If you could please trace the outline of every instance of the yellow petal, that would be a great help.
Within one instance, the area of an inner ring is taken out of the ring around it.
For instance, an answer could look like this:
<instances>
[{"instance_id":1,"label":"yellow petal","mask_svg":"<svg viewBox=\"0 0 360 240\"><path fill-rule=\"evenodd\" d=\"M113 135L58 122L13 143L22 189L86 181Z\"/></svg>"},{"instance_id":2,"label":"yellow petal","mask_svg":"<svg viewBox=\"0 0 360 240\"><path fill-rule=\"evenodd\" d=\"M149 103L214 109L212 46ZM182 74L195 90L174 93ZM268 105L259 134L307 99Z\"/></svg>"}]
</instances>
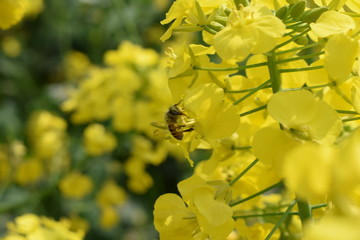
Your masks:
<instances>
[{"instance_id":1,"label":"yellow petal","mask_svg":"<svg viewBox=\"0 0 360 240\"><path fill-rule=\"evenodd\" d=\"M272 166L275 171L281 176L281 171L284 157L287 151L289 151L296 143L293 138L284 131L275 128L267 127L257 132L253 139L252 148L256 157L260 160L265 164L269 166Z\"/></svg>"},{"instance_id":2,"label":"yellow petal","mask_svg":"<svg viewBox=\"0 0 360 240\"><path fill-rule=\"evenodd\" d=\"M358 41L344 34L339 34L330 38L325 47L325 67L330 77L338 83L341 83L347 79L351 71L356 57L358 53L358 45L359 45Z\"/></svg>"},{"instance_id":3,"label":"yellow petal","mask_svg":"<svg viewBox=\"0 0 360 240\"><path fill-rule=\"evenodd\" d=\"M284 24L281 20L276 17L272 15L267 15L269 16L264 16L257 19L255 21L251 26L255 26L258 32L258 41L256 45L252 51L251 52L255 54L264 53L269 51L276 46L277 42L277 40L281 38L285 32L285 26Z\"/></svg>"},{"instance_id":4,"label":"yellow petal","mask_svg":"<svg viewBox=\"0 0 360 240\"><path fill-rule=\"evenodd\" d=\"M332 167L334 152L332 148L312 143L305 143L289 151L284 160L283 173L285 177L285 182L289 189L295 192L297 196L305 200L318 197L322 197L329 193L331 186L331 181Z\"/></svg>"},{"instance_id":5,"label":"yellow petal","mask_svg":"<svg viewBox=\"0 0 360 240\"><path fill-rule=\"evenodd\" d=\"M323 38L328 37L332 35L343 33L345 34L352 30L356 28L356 24L354 20L349 16L345 14L340 13L336 11L327 11L322 14L315 23L310 24L312 30L318 37Z\"/></svg>"},{"instance_id":6,"label":"yellow petal","mask_svg":"<svg viewBox=\"0 0 360 240\"><path fill-rule=\"evenodd\" d=\"M222 58L226 60L234 59L240 61L246 58L250 53L253 49L257 43L258 39L258 31L253 27L245 26L240 28L230 27L226 27L216 34L213 41L213 45L218 55Z\"/></svg>"},{"instance_id":7,"label":"yellow petal","mask_svg":"<svg viewBox=\"0 0 360 240\"><path fill-rule=\"evenodd\" d=\"M156 201L154 207L154 222L155 228L159 231L161 239L188 240L193 239L192 235L194 231L198 226L196 219L191 211L187 209L184 202L180 197L175 194L166 194L159 197Z\"/></svg>"},{"instance_id":8,"label":"yellow petal","mask_svg":"<svg viewBox=\"0 0 360 240\"><path fill-rule=\"evenodd\" d=\"M279 92L273 95L268 104L267 107L269 114L277 121L284 124L290 128L299 128L300 126L311 121L316 112L316 100L313 94L308 91L304 90L299 91L295 91Z\"/></svg>"},{"instance_id":9,"label":"yellow petal","mask_svg":"<svg viewBox=\"0 0 360 240\"><path fill-rule=\"evenodd\" d=\"M352 103L355 109L359 114L360 112L360 77L356 77L356 79L353 83L352 88L352 98L351 96Z\"/></svg>"}]
</instances>

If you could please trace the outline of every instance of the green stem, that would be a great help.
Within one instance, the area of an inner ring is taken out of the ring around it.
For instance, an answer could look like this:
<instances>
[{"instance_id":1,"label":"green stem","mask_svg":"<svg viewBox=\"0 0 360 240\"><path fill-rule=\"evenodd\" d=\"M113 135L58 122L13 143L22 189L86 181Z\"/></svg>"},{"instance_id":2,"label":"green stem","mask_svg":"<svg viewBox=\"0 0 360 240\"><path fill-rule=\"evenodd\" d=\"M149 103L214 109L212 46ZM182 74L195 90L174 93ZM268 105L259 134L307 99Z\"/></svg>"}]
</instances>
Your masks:
<instances>
[{"instance_id":1,"label":"green stem","mask_svg":"<svg viewBox=\"0 0 360 240\"><path fill-rule=\"evenodd\" d=\"M312 70L321 69L325 66L315 66L311 67L298 68L286 69L281 69L279 70L281 74L282 73L293 72L305 71Z\"/></svg>"},{"instance_id":2,"label":"green stem","mask_svg":"<svg viewBox=\"0 0 360 240\"><path fill-rule=\"evenodd\" d=\"M280 64L294 61L301 60L305 59L310 58L321 55L325 53L324 51L320 51L322 52L317 52L310 54L296 57L292 58L285 59L279 60L275 63Z\"/></svg>"},{"instance_id":3,"label":"green stem","mask_svg":"<svg viewBox=\"0 0 360 240\"><path fill-rule=\"evenodd\" d=\"M256 88L252 88L241 90L224 90L225 93L242 93L249 92L255 89L259 89L257 86ZM271 86L272 85L268 85L266 86L265 86L262 88L260 89L270 88Z\"/></svg>"},{"instance_id":4,"label":"green stem","mask_svg":"<svg viewBox=\"0 0 360 240\"><path fill-rule=\"evenodd\" d=\"M298 26L302 24L304 24L304 22L300 21L296 22L294 24L288 25L287 24L286 28L292 28L296 26Z\"/></svg>"},{"instance_id":5,"label":"green stem","mask_svg":"<svg viewBox=\"0 0 360 240\"><path fill-rule=\"evenodd\" d=\"M259 90L263 88L269 84L271 80L267 80L269 81L266 81L260 85L256 88L255 88L241 98L235 101L233 104L236 105L243 101L255 93Z\"/></svg>"},{"instance_id":6,"label":"green stem","mask_svg":"<svg viewBox=\"0 0 360 240\"><path fill-rule=\"evenodd\" d=\"M298 198L297 203L299 211L299 216L303 227L306 222L311 222L313 221L312 216L312 210L311 206L308 201L299 200Z\"/></svg>"},{"instance_id":7,"label":"green stem","mask_svg":"<svg viewBox=\"0 0 360 240\"><path fill-rule=\"evenodd\" d=\"M296 203L296 200L294 200L289 206L285 212L282 216L281 218L276 224L270 232L265 239L265 240L269 240L276 231L285 220L286 218L290 213L292 209Z\"/></svg>"},{"instance_id":8,"label":"green stem","mask_svg":"<svg viewBox=\"0 0 360 240\"><path fill-rule=\"evenodd\" d=\"M274 50L278 49L294 41L299 38L308 33L311 29L309 29L311 28L307 29L303 32L297 35L296 35L290 39L282 43L277 45Z\"/></svg>"},{"instance_id":9,"label":"green stem","mask_svg":"<svg viewBox=\"0 0 360 240\"><path fill-rule=\"evenodd\" d=\"M316 209L324 207L327 207L329 205L326 203L323 203L321 204L312 205L311 208L312 209Z\"/></svg>"},{"instance_id":10,"label":"green stem","mask_svg":"<svg viewBox=\"0 0 360 240\"><path fill-rule=\"evenodd\" d=\"M248 146L240 147L234 146L233 145L232 150L248 150L252 148L252 146Z\"/></svg>"},{"instance_id":11,"label":"green stem","mask_svg":"<svg viewBox=\"0 0 360 240\"><path fill-rule=\"evenodd\" d=\"M346 122L360 120L360 117L357 117L353 118L343 119L342 122Z\"/></svg>"},{"instance_id":12,"label":"green stem","mask_svg":"<svg viewBox=\"0 0 360 240\"><path fill-rule=\"evenodd\" d=\"M276 55L286 54L287 53L295 51L298 51L310 48L315 47L320 45L320 43L313 43L311 44L299 47L286 50L277 52L276 51Z\"/></svg>"},{"instance_id":13,"label":"green stem","mask_svg":"<svg viewBox=\"0 0 360 240\"><path fill-rule=\"evenodd\" d=\"M244 175L260 160L256 159L246 167L240 174L229 183L229 186L232 186L233 185Z\"/></svg>"},{"instance_id":14,"label":"green stem","mask_svg":"<svg viewBox=\"0 0 360 240\"><path fill-rule=\"evenodd\" d=\"M256 197L273 189L279 187L283 185L282 181L272 185L267 188L264 189L254 194L247 197L246 198L231 202L229 205L230 206L234 206L240 204Z\"/></svg>"},{"instance_id":15,"label":"green stem","mask_svg":"<svg viewBox=\"0 0 360 240\"><path fill-rule=\"evenodd\" d=\"M341 114L350 114L357 115L360 114L355 111L341 110L337 110L335 111Z\"/></svg>"},{"instance_id":16,"label":"green stem","mask_svg":"<svg viewBox=\"0 0 360 240\"><path fill-rule=\"evenodd\" d=\"M292 31L284 34L284 36L290 36L295 33L299 31L295 30L292 30Z\"/></svg>"},{"instance_id":17,"label":"green stem","mask_svg":"<svg viewBox=\"0 0 360 240\"><path fill-rule=\"evenodd\" d=\"M275 51L273 51L267 56L268 64L268 69L270 76L272 89L273 93L275 93L281 91L281 77L277 64L276 58Z\"/></svg>"},{"instance_id":18,"label":"green stem","mask_svg":"<svg viewBox=\"0 0 360 240\"><path fill-rule=\"evenodd\" d=\"M264 106L261 106L257 108L250 110L240 114L241 117L254 113L260 111L264 109L266 109L267 105L262 105Z\"/></svg>"},{"instance_id":19,"label":"green stem","mask_svg":"<svg viewBox=\"0 0 360 240\"><path fill-rule=\"evenodd\" d=\"M227 71L242 70L250 68L253 68L262 66L266 66L267 64L267 62L261 62L261 63L246 65L230 68L210 68L194 66L193 69L195 70L212 71Z\"/></svg>"},{"instance_id":20,"label":"green stem","mask_svg":"<svg viewBox=\"0 0 360 240\"><path fill-rule=\"evenodd\" d=\"M247 218L258 217L275 216L283 215L286 213L284 212L280 212L276 213L270 213L254 214L243 215L237 216L233 216L234 219L241 218ZM289 212L288 215L297 215L300 213L296 211L293 212Z\"/></svg>"}]
</instances>

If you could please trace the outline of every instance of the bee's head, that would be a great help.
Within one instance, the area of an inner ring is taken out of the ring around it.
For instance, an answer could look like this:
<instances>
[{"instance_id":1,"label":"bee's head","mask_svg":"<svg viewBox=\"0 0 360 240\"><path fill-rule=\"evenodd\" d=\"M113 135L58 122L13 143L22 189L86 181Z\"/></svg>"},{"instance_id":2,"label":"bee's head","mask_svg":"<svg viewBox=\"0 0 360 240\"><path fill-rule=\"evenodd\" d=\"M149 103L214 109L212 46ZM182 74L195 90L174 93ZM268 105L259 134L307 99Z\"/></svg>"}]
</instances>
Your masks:
<instances>
[{"instance_id":1,"label":"bee's head","mask_svg":"<svg viewBox=\"0 0 360 240\"><path fill-rule=\"evenodd\" d=\"M168 114L173 115L184 115L184 113L182 113L182 111L176 106L178 105L174 105L170 107L168 113Z\"/></svg>"}]
</instances>

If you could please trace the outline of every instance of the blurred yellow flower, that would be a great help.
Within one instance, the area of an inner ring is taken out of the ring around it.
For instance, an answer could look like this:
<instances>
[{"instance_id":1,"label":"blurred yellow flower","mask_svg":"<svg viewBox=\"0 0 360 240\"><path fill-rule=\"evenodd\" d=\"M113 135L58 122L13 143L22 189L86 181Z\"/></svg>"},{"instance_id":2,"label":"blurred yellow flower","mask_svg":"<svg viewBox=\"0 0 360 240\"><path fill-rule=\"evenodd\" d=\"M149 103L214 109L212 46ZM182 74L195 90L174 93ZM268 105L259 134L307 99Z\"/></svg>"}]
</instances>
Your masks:
<instances>
[{"instance_id":1,"label":"blurred yellow flower","mask_svg":"<svg viewBox=\"0 0 360 240\"><path fill-rule=\"evenodd\" d=\"M44 9L44 5L43 0L23 0L23 4L25 9L25 14L32 17L38 15Z\"/></svg>"},{"instance_id":2,"label":"blurred yellow flower","mask_svg":"<svg viewBox=\"0 0 360 240\"><path fill-rule=\"evenodd\" d=\"M36 183L42 176L44 173L43 167L41 162L37 159L30 159L22 161L16 168L15 171L15 181L21 185L24 185Z\"/></svg>"},{"instance_id":3,"label":"blurred yellow flower","mask_svg":"<svg viewBox=\"0 0 360 240\"><path fill-rule=\"evenodd\" d=\"M1 1L0 2L0 28L5 30L9 28L20 21L24 15L25 11L24 5L24 1L22 0L3 0Z\"/></svg>"},{"instance_id":4,"label":"blurred yellow flower","mask_svg":"<svg viewBox=\"0 0 360 240\"><path fill-rule=\"evenodd\" d=\"M333 216L329 215L324 217L319 223L312 225L308 225L305 229L305 240L351 240L360 239L360 228L359 230L360 219L358 218L338 216Z\"/></svg>"},{"instance_id":5,"label":"blurred yellow flower","mask_svg":"<svg viewBox=\"0 0 360 240\"><path fill-rule=\"evenodd\" d=\"M73 231L69 230L69 225L67 221L62 221L58 222L48 218L44 217L40 217L34 214L25 214L21 216L16 217L14 222L8 222L8 235L0 240L23 240L27 239L46 240L65 240L63 239L72 240L82 240L84 236L84 230Z\"/></svg>"},{"instance_id":6,"label":"blurred yellow flower","mask_svg":"<svg viewBox=\"0 0 360 240\"><path fill-rule=\"evenodd\" d=\"M12 36L5 36L2 41L1 44L3 51L7 56L11 57L15 57L19 56L22 50L22 48L21 44L17 38Z\"/></svg>"},{"instance_id":7,"label":"blurred yellow flower","mask_svg":"<svg viewBox=\"0 0 360 240\"><path fill-rule=\"evenodd\" d=\"M0 182L5 181L10 175L11 170L11 166L8 158L6 153L0 148Z\"/></svg>"},{"instance_id":8,"label":"blurred yellow flower","mask_svg":"<svg viewBox=\"0 0 360 240\"><path fill-rule=\"evenodd\" d=\"M117 141L115 137L111 132L107 132L104 126L100 124L90 124L84 131L84 143L85 149L88 154L92 156L97 156L111 151L116 147Z\"/></svg>"},{"instance_id":9,"label":"blurred yellow flower","mask_svg":"<svg viewBox=\"0 0 360 240\"><path fill-rule=\"evenodd\" d=\"M337 153L334 148L313 143L306 143L296 147L287 153L284 161L283 172L286 185L289 189L295 192L296 196L304 200L307 200L319 198L325 198L331 191L332 187L332 178L334 162Z\"/></svg>"},{"instance_id":10,"label":"blurred yellow flower","mask_svg":"<svg viewBox=\"0 0 360 240\"><path fill-rule=\"evenodd\" d=\"M146 49L138 45L136 45L128 41L122 41L119 45L117 50L111 50L107 51L104 55L104 63L110 66L136 65L144 67L149 67L154 66L158 63L159 59L159 55L155 50L148 48Z\"/></svg>"},{"instance_id":11,"label":"blurred yellow flower","mask_svg":"<svg viewBox=\"0 0 360 240\"><path fill-rule=\"evenodd\" d=\"M72 81L76 81L88 75L92 68L95 68L91 63L89 59L84 53L76 51L73 51L66 53L63 64L65 73L66 80Z\"/></svg>"},{"instance_id":12,"label":"blurred yellow flower","mask_svg":"<svg viewBox=\"0 0 360 240\"><path fill-rule=\"evenodd\" d=\"M66 143L66 132L67 124L65 120L49 112L45 111L39 111L32 114L28 122L27 126L28 134L30 142L34 149L35 157L42 159L51 159L57 156L65 151Z\"/></svg>"},{"instance_id":13,"label":"blurred yellow flower","mask_svg":"<svg viewBox=\"0 0 360 240\"><path fill-rule=\"evenodd\" d=\"M59 183L59 187L63 195L66 197L77 199L80 199L84 197L88 194L93 190L93 184L92 179L87 176L78 172L74 171L69 173L62 178Z\"/></svg>"},{"instance_id":14,"label":"blurred yellow flower","mask_svg":"<svg viewBox=\"0 0 360 240\"><path fill-rule=\"evenodd\" d=\"M266 237L274 227L274 224L270 223L259 223L257 222L253 224L248 225L243 219L238 219L237 221L236 219L235 227L240 235L240 239L262 240L266 238ZM279 239L281 233L278 229L272 236L269 240L275 240Z\"/></svg>"},{"instance_id":15,"label":"blurred yellow flower","mask_svg":"<svg viewBox=\"0 0 360 240\"><path fill-rule=\"evenodd\" d=\"M13 231L17 232L21 234L28 234L33 232L38 228L41 226L41 221L39 217L33 214L26 214L16 218L14 223L8 223L8 228Z\"/></svg>"},{"instance_id":16,"label":"blurred yellow flower","mask_svg":"<svg viewBox=\"0 0 360 240\"><path fill-rule=\"evenodd\" d=\"M100 223L103 228L108 229L109 229L115 226L120 220L120 215L116 212L116 208L110 205L106 205L108 206L102 206L101 208L101 212Z\"/></svg>"},{"instance_id":17,"label":"blurred yellow flower","mask_svg":"<svg viewBox=\"0 0 360 240\"><path fill-rule=\"evenodd\" d=\"M127 197L126 194L125 190L123 188L116 184L114 180L107 180L102 186L100 190L97 194L96 200L97 204L103 207L110 205L112 206L124 203Z\"/></svg>"}]
</instances>

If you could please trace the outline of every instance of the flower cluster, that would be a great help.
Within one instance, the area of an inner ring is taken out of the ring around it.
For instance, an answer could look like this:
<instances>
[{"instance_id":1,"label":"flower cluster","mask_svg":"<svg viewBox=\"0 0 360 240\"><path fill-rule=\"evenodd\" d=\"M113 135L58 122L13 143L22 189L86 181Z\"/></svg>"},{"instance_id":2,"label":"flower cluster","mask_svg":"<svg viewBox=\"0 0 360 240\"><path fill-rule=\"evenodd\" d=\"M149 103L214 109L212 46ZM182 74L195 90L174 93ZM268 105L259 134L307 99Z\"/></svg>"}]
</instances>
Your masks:
<instances>
[{"instance_id":1,"label":"flower cluster","mask_svg":"<svg viewBox=\"0 0 360 240\"><path fill-rule=\"evenodd\" d=\"M41 240L54 239L83 240L84 232L82 231L75 231L71 230L71 222L67 219L62 219L58 221L53 220L46 217L39 217L33 214L26 214L16 218L14 222L8 223L8 234L4 237L0 239L5 240L25 240L36 239Z\"/></svg>"},{"instance_id":2,"label":"flower cluster","mask_svg":"<svg viewBox=\"0 0 360 240\"><path fill-rule=\"evenodd\" d=\"M199 149L207 149L211 154L210 158L196 164L193 176L179 183L178 188L182 198L173 194L166 194L158 198L154 211L154 224L163 239L223 239L358 239L360 232L355 226L360 220L359 187L360 181L359 166L360 156L357 147L359 139L358 122L359 118L359 43L360 9L356 1L316 1L312 3L303 0L281 1L256 1L236 0L232 1L178 0L173 3L162 24L172 23L160 40L165 41L172 36L184 32L200 32L202 44L193 42L168 49L168 83L173 99L173 106L168 109L166 122L171 141L182 150L193 165L192 153Z\"/></svg>"},{"instance_id":3,"label":"flower cluster","mask_svg":"<svg viewBox=\"0 0 360 240\"><path fill-rule=\"evenodd\" d=\"M75 124L88 124L83 132L84 149L87 155L97 157L113 153L120 144L131 142L132 150L129 154L123 169L128 178L127 185L132 191L140 194L146 192L153 184L152 177L145 171L146 165L158 165L165 160L169 152L174 152L169 144L158 142L162 137L161 129L154 137L154 130L150 123L163 121L163 113L171 102L170 92L166 86L166 74L164 64L158 53L151 49L145 49L126 41L119 45L118 49L107 51L104 55L104 63L108 66L104 67L95 66L81 53L70 53L64 64L67 76L73 76L76 81L69 79L69 97L62 105L63 111L71 113L71 121ZM70 66L78 66L77 69Z\"/></svg>"}]
</instances>

